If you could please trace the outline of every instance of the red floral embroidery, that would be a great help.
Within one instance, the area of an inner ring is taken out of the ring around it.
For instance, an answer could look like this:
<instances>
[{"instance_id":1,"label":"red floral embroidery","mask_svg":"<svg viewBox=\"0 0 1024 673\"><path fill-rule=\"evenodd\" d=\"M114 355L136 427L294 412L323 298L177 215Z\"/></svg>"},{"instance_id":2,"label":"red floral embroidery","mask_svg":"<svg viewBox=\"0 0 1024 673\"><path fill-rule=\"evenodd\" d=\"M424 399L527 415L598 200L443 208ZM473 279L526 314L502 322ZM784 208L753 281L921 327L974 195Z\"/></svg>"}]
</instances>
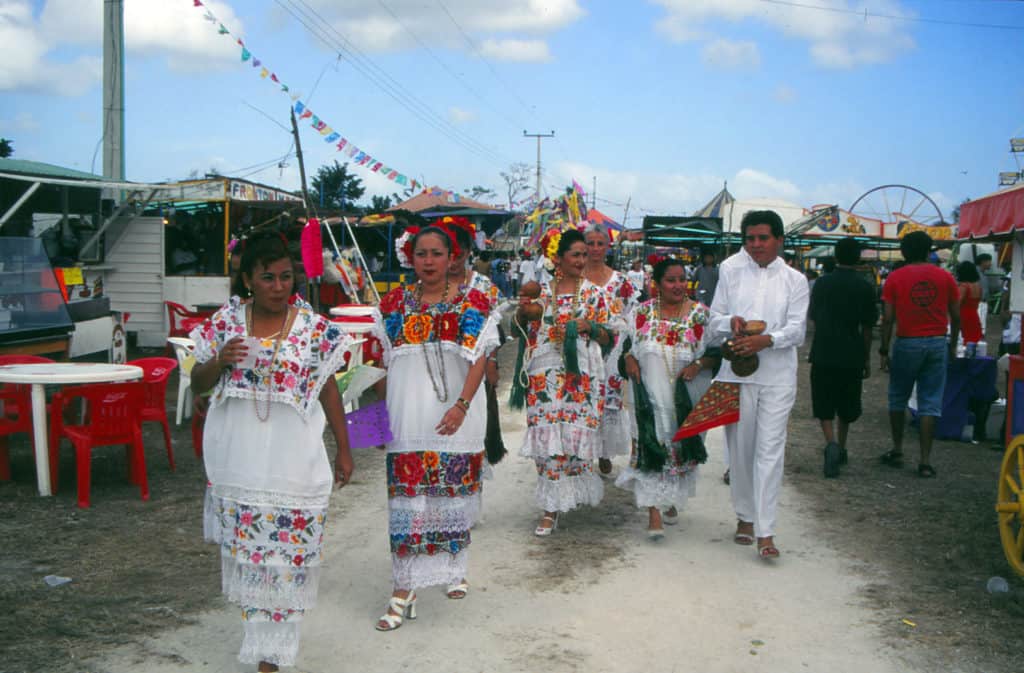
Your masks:
<instances>
[{"instance_id":1,"label":"red floral embroidery","mask_svg":"<svg viewBox=\"0 0 1024 673\"><path fill-rule=\"evenodd\" d=\"M633 296L634 290L632 286L628 281L624 281L620 287L620 296L627 299Z\"/></svg>"},{"instance_id":2,"label":"red floral embroidery","mask_svg":"<svg viewBox=\"0 0 1024 673\"><path fill-rule=\"evenodd\" d=\"M647 321L647 318L645 314L641 312L637 312L635 321L636 325L636 329L640 330Z\"/></svg>"},{"instance_id":3,"label":"red floral embroidery","mask_svg":"<svg viewBox=\"0 0 1024 673\"><path fill-rule=\"evenodd\" d=\"M405 453L398 456L395 461L395 471L399 481L407 485L412 486L416 485L422 480L425 474L425 469L420 458L414 453Z\"/></svg>"},{"instance_id":4,"label":"red floral embroidery","mask_svg":"<svg viewBox=\"0 0 1024 673\"><path fill-rule=\"evenodd\" d=\"M693 332L697 340L701 340L704 332L704 326L698 323L692 326Z\"/></svg>"}]
</instances>

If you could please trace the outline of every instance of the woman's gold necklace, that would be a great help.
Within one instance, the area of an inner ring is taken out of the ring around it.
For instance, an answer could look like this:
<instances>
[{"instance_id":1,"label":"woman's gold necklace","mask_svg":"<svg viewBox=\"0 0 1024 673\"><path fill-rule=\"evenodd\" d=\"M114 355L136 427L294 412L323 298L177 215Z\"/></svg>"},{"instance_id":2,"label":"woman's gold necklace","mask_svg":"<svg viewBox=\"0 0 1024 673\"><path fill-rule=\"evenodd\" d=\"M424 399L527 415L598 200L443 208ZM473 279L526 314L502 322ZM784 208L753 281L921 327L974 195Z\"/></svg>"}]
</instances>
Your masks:
<instances>
[{"instance_id":1,"label":"woman's gold necklace","mask_svg":"<svg viewBox=\"0 0 1024 673\"><path fill-rule=\"evenodd\" d=\"M254 406L258 420L265 423L269 418L273 394L272 389L273 384L272 375L287 326L291 311L291 307L287 307L281 329L277 332L261 339L276 338L274 350L268 369L262 373L257 369L253 369L257 375L256 389L253 396ZM267 391L264 410L261 414L259 401L258 386L263 377L267 377ZM253 332L254 319L253 315L254 307L250 307L246 314L247 322L247 331L250 336L255 336Z\"/></svg>"},{"instance_id":2,"label":"woman's gold necklace","mask_svg":"<svg viewBox=\"0 0 1024 673\"><path fill-rule=\"evenodd\" d=\"M583 279L582 275L576 278L574 291L570 310L569 319L574 320L579 306ZM558 296L557 292L558 286L558 279L551 281L550 290L555 305L555 309L552 317L557 323L557 312ZM564 328L558 331L561 340L564 340Z\"/></svg>"},{"instance_id":3,"label":"woman's gold necklace","mask_svg":"<svg viewBox=\"0 0 1024 673\"><path fill-rule=\"evenodd\" d=\"M435 354L438 364L440 383L435 376L431 364L427 344L429 339L422 343L422 351L428 375L435 393L437 400L443 404L447 402L449 395L446 377L446 371L440 336L437 332L437 324L428 308L424 313L432 318L432 330L435 334ZM415 299L417 310L422 310L424 306L422 299L423 289L421 280L417 285ZM450 279L446 276L444 293L435 305L442 304L447 301L450 288Z\"/></svg>"}]
</instances>

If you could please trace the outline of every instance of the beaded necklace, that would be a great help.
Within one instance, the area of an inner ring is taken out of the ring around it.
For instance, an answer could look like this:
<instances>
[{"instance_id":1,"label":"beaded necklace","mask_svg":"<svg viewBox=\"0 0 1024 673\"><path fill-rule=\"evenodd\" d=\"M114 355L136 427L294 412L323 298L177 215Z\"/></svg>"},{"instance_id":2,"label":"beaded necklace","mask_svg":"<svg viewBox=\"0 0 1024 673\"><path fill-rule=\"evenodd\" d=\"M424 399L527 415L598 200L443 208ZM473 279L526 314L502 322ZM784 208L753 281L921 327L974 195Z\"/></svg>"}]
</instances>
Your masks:
<instances>
[{"instance_id":1,"label":"beaded necklace","mask_svg":"<svg viewBox=\"0 0 1024 673\"><path fill-rule=\"evenodd\" d=\"M440 336L435 327L434 332L435 355L439 377L439 382L433 370L427 345L430 339L422 343L422 351L428 375L437 399L440 403L446 403L449 397L449 393L447 385L446 372ZM422 281L418 281L414 298L416 306L431 318L432 324L436 325L436 317L432 308L439 307L443 312L450 288L450 282L446 275L445 289L440 299L430 307L423 304L422 299L423 290Z\"/></svg>"},{"instance_id":2,"label":"beaded necklace","mask_svg":"<svg viewBox=\"0 0 1024 673\"><path fill-rule=\"evenodd\" d=\"M274 369L279 352L291 313L291 307L287 307L281 329L277 332L263 338L267 339L276 337L274 351L267 370L263 371L254 368L257 378L256 388L254 390L253 402L257 417L260 422L266 422L269 418L271 406L272 390L272 380L271 375ZM258 390L259 383L265 376L268 381L264 410L261 414ZM247 333L254 337L253 330L254 319L252 315L253 307L246 311L246 321Z\"/></svg>"}]
</instances>

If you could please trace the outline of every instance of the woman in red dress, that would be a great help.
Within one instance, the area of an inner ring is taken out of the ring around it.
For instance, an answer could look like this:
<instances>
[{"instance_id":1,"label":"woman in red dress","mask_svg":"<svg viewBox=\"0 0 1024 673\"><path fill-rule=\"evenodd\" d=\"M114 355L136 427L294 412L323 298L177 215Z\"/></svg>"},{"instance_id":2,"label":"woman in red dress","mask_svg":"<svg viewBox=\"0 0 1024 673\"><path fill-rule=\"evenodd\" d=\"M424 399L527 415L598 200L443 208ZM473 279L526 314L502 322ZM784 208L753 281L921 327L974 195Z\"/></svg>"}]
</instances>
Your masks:
<instances>
[{"instance_id":1,"label":"woman in red dress","mask_svg":"<svg viewBox=\"0 0 1024 673\"><path fill-rule=\"evenodd\" d=\"M982 296L982 291L979 273L973 262L965 261L957 265L956 274L960 296L961 334L965 345L980 342L983 338L982 329L978 309Z\"/></svg>"}]
</instances>

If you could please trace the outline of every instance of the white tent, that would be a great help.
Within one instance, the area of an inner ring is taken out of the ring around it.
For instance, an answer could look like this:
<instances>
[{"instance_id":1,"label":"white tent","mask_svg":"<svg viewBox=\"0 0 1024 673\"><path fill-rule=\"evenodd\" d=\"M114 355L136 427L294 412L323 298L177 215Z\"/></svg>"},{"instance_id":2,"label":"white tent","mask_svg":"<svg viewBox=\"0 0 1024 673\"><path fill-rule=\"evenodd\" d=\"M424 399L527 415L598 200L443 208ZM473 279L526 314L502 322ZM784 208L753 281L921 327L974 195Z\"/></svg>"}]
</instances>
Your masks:
<instances>
[{"instance_id":1,"label":"white tent","mask_svg":"<svg viewBox=\"0 0 1024 673\"><path fill-rule=\"evenodd\" d=\"M791 224L807 213L806 209L796 204L777 198L754 198L752 199L738 199L723 206L721 212L723 233L739 233L743 215L747 212L753 210L772 210L779 214L783 222L784 229L788 231Z\"/></svg>"}]
</instances>

